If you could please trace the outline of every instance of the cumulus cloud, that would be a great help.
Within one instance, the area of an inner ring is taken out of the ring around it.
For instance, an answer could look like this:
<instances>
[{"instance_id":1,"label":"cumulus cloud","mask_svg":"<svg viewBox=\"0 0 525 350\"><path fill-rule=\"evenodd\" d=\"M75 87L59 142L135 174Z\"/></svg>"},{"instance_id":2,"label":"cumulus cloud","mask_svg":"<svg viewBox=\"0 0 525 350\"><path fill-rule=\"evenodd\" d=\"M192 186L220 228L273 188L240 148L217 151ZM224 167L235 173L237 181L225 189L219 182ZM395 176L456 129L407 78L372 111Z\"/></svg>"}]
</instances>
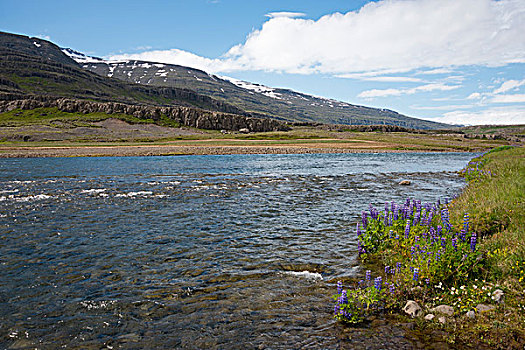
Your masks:
<instances>
[{"instance_id":1,"label":"cumulus cloud","mask_svg":"<svg viewBox=\"0 0 525 350\"><path fill-rule=\"evenodd\" d=\"M498 124L504 125L513 124L525 124L525 110L522 108L501 108L495 107L476 112L464 111L456 111L445 113L443 117L431 119L433 120L446 123L457 124L475 125Z\"/></svg>"},{"instance_id":2,"label":"cumulus cloud","mask_svg":"<svg viewBox=\"0 0 525 350\"><path fill-rule=\"evenodd\" d=\"M509 80L502 83L501 86L493 91L494 94L498 94L506 92L519 87L525 84L525 79L520 81L516 80Z\"/></svg>"},{"instance_id":3,"label":"cumulus cloud","mask_svg":"<svg viewBox=\"0 0 525 350\"><path fill-rule=\"evenodd\" d=\"M419 92L443 91L447 91L456 89L462 86L458 85L448 85L440 83L433 83L431 84L421 85L413 88L401 89L377 89L367 90L360 93L357 97L368 99L378 97L396 96L405 95L410 95Z\"/></svg>"},{"instance_id":4,"label":"cumulus cloud","mask_svg":"<svg viewBox=\"0 0 525 350\"><path fill-rule=\"evenodd\" d=\"M416 1L390 0L369 3L357 11L328 14L316 20L300 18L301 13L273 12L261 28L250 33L244 42L233 47L221 57L212 59L201 57L179 50L144 52L141 57L150 59L153 55L158 62L189 65L215 72L226 72L244 70L257 70L307 74L311 73L344 74L377 71L399 72L420 69L426 70L423 74L442 74L439 69L468 65L485 65L496 66L511 63L525 63L525 8L522 0L422 0ZM137 55L119 55L119 57L137 58Z\"/></svg>"},{"instance_id":5,"label":"cumulus cloud","mask_svg":"<svg viewBox=\"0 0 525 350\"><path fill-rule=\"evenodd\" d=\"M271 12L266 15L266 17L273 18L277 18L281 17L292 18L302 17L306 16L306 14L298 12Z\"/></svg>"},{"instance_id":6,"label":"cumulus cloud","mask_svg":"<svg viewBox=\"0 0 525 350\"><path fill-rule=\"evenodd\" d=\"M490 101L490 102L495 103L525 103L525 94L509 94L505 95L497 95L493 97Z\"/></svg>"}]
</instances>

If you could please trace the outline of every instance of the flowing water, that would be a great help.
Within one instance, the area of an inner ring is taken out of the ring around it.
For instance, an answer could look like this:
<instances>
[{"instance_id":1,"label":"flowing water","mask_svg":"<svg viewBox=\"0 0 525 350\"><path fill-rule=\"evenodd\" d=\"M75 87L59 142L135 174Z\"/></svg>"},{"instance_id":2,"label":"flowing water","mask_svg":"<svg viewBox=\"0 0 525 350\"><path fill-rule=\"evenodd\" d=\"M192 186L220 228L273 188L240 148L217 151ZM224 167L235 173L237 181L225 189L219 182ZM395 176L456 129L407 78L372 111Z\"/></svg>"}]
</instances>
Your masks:
<instances>
[{"instance_id":1,"label":"flowing water","mask_svg":"<svg viewBox=\"0 0 525 350\"><path fill-rule=\"evenodd\" d=\"M458 194L465 182L454 173L464 167L474 154L449 154L410 153L399 154L230 155L214 156L2 159L0 165L0 348L77 348L86 349L115 348L282 349L307 348L409 348L417 346L406 337L402 328L382 322L350 328L335 323L332 318L334 286L338 279L356 277L363 273L358 260L355 227L361 212L371 203L382 209L386 201L402 202L409 197L431 202ZM398 186L405 178L412 182L412 186Z\"/></svg>"}]
</instances>

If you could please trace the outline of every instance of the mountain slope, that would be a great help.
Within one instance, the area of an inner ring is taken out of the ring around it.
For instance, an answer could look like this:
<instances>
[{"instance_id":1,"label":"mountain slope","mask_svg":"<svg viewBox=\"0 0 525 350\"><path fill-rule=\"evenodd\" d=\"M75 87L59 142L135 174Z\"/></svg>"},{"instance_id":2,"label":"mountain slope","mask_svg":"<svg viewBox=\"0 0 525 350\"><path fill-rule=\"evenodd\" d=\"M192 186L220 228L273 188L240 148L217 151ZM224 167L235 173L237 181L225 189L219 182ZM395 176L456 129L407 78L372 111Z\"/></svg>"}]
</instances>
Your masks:
<instances>
[{"instance_id":1,"label":"mountain slope","mask_svg":"<svg viewBox=\"0 0 525 350\"><path fill-rule=\"evenodd\" d=\"M391 110L373 108L349 104L344 102L316 97L286 89L278 89L209 74L201 70L175 65L132 60L126 61L105 61L80 54L76 52L74 56L68 52L69 48L62 50L79 62L83 68L103 76L116 78L124 81L154 86L166 86L190 89L224 102L233 105L254 115L281 119L286 121L356 125L377 124L397 125L410 128L423 129L434 129L451 127L449 125L407 117Z\"/></svg>"},{"instance_id":2,"label":"mountain slope","mask_svg":"<svg viewBox=\"0 0 525 350\"><path fill-rule=\"evenodd\" d=\"M205 95L199 94L191 90L174 87L162 87L133 84L95 74L82 68L77 62L62 52L60 48L51 42L37 38L0 32L0 99L17 99L24 98L28 95L40 95L86 99L108 102L119 102L131 104L140 104L197 107L210 110L244 115L246 113L240 109Z\"/></svg>"}]
</instances>

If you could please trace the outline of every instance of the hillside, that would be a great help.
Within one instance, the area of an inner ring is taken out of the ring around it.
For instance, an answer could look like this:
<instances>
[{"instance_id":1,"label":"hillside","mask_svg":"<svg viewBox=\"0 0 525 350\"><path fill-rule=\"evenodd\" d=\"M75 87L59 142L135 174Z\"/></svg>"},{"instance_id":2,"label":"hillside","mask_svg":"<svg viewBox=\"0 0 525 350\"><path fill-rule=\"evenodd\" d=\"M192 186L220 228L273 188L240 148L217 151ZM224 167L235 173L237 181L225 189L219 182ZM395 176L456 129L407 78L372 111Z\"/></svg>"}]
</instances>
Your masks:
<instances>
[{"instance_id":1,"label":"hillside","mask_svg":"<svg viewBox=\"0 0 525 350\"><path fill-rule=\"evenodd\" d=\"M0 99L4 100L23 99L29 96L52 96L94 100L104 102L118 102L130 104L139 104L196 107L214 111L239 114L245 114L242 110L191 90L173 87L160 87L132 84L94 74L80 67L78 63L63 53L58 46L48 41L36 38L0 32Z\"/></svg>"},{"instance_id":2,"label":"hillside","mask_svg":"<svg viewBox=\"0 0 525 350\"><path fill-rule=\"evenodd\" d=\"M273 88L210 74L201 70L177 65L165 64L133 60L127 61L105 61L99 58L90 57L69 49L62 49L64 53L77 61L85 69L103 76L115 78L123 81L151 86L174 87L193 90L199 93L237 107L253 115L274 118L291 122L325 123L330 124L359 125L384 124L419 129L430 129L449 128L450 125L417 119L408 117L387 109L379 109L349 104L344 102L312 96L286 89Z\"/></svg>"}]
</instances>

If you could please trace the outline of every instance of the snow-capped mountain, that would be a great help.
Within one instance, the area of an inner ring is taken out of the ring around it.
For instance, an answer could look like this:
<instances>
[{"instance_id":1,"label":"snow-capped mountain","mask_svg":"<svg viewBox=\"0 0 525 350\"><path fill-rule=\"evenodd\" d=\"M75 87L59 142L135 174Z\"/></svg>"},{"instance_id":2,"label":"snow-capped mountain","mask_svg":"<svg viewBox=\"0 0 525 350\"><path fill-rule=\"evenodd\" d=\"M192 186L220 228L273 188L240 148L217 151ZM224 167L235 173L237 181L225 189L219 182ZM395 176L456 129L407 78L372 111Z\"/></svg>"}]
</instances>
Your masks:
<instances>
[{"instance_id":1,"label":"snow-capped mountain","mask_svg":"<svg viewBox=\"0 0 525 350\"><path fill-rule=\"evenodd\" d=\"M405 116L393 111L354 105L344 102L309 95L287 89L275 88L241 80L230 77L213 75L198 69L176 65L133 60L119 61L107 61L99 58L88 56L76 51L63 48L62 52L74 60L84 68L103 76L138 84L189 89L239 108L253 115L289 121L300 122L358 125L369 124L383 124L424 129L442 128L444 124L435 123Z\"/></svg>"}]
</instances>

